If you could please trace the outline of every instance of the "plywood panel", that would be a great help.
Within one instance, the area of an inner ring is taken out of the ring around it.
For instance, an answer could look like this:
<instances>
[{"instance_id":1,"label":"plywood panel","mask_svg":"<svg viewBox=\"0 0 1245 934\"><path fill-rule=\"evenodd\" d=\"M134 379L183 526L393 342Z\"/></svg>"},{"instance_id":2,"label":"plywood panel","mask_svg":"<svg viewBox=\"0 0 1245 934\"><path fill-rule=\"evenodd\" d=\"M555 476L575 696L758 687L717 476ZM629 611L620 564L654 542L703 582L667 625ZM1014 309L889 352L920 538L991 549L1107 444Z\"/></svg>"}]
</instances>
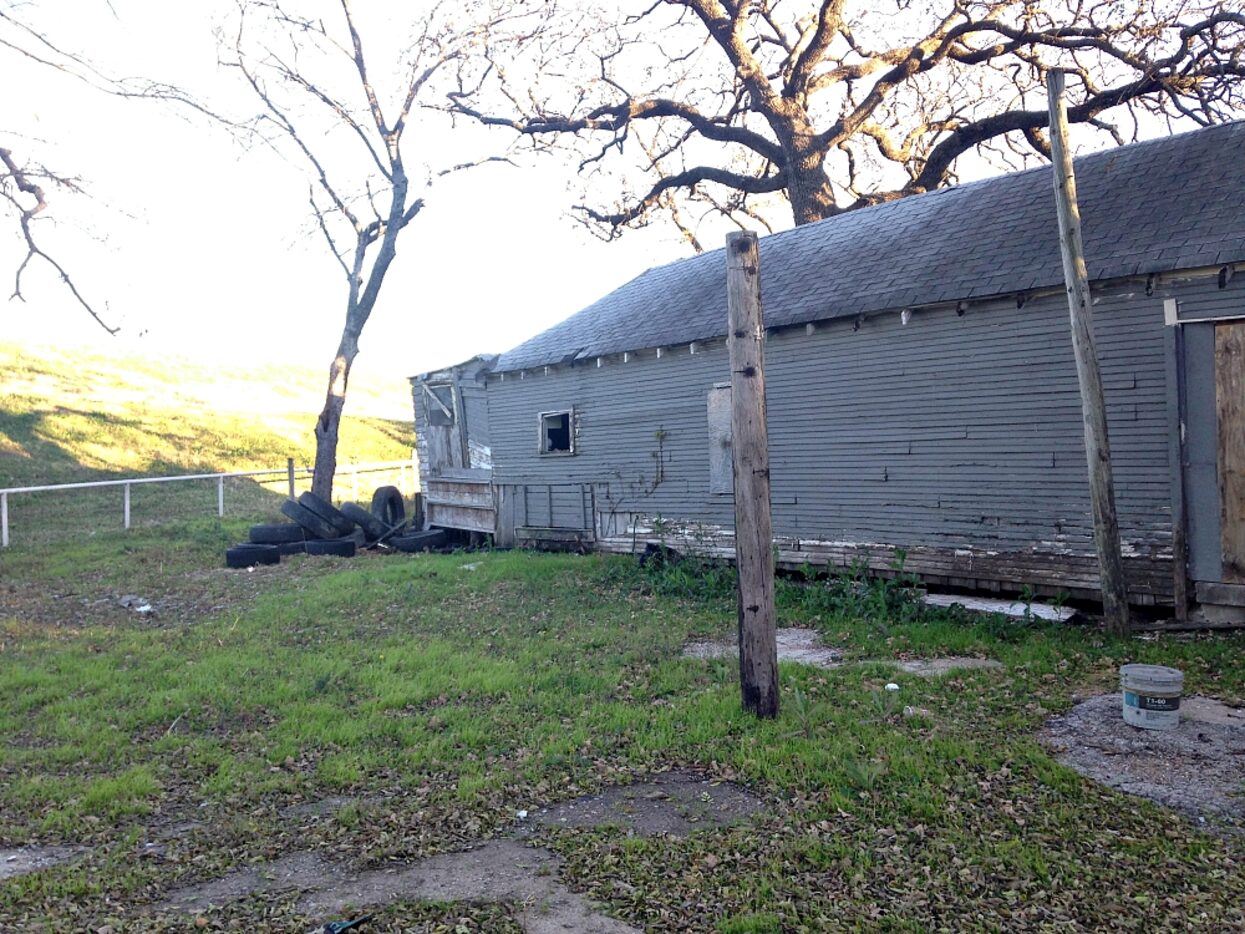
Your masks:
<instances>
[{"instance_id":1,"label":"plywood panel","mask_svg":"<svg viewBox=\"0 0 1245 934\"><path fill-rule=\"evenodd\" d=\"M1245 322L1219 323L1215 331L1216 355L1216 407L1218 427L1218 459L1221 505L1221 528L1224 580L1236 583L1245 582Z\"/></svg>"}]
</instances>

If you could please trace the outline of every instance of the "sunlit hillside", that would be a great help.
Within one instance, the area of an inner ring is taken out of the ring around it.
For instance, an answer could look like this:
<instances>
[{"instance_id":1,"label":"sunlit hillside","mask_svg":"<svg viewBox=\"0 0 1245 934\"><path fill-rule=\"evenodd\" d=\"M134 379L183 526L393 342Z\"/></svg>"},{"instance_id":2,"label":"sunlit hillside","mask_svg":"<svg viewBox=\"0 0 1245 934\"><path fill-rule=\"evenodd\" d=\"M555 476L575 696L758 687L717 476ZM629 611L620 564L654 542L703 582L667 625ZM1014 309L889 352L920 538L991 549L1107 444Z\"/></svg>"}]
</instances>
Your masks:
<instances>
[{"instance_id":1,"label":"sunlit hillside","mask_svg":"<svg viewBox=\"0 0 1245 934\"><path fill-rule=\"evenodd\" d=\"M66 482L116 476L252 469L283 466L290 455L300 464L310 464L314 451L313 425L323 399L326 372L312 367L209 365L171 357L117 356L0 343L0 487ZM341 463L410 459L413 442L408 385L401 373L381 381L352 380L339 449Z\"/></svg>"}]
</instances>

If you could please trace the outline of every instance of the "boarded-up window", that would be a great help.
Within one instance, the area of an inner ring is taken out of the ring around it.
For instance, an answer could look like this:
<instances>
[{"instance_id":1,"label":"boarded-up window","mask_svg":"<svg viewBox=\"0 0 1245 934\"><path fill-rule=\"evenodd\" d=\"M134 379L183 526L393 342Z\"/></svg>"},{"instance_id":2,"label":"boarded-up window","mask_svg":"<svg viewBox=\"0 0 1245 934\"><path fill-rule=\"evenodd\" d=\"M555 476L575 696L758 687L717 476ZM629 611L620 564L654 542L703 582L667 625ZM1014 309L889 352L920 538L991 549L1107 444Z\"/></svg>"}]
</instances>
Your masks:
<instances>
[{"instance_id":1,"label":"boarded-up window","mask_svg":"<svg viewBox=\"0 0 1245 934\"><path fill-rule=\"evenodd\" d=\"M455 424L454 409L454 394L452 385L447 384L437 385L429 385L425 384L423 388L424 396L424 402L429 425L436 427L451 427Z\"/></svg>"},{"instance_id":2,"label":"boarded-up window","mask_svg":"<svg viewBox=\"0 0 1245 934\"><path fill-rule=\"evenodd\" d=\"M707 394L707 409L709 452L709 493L714 494L733 494L732 436L731 419L732 399L730 383L722 383L714 386Z\"/></svg>"}]
</instances>

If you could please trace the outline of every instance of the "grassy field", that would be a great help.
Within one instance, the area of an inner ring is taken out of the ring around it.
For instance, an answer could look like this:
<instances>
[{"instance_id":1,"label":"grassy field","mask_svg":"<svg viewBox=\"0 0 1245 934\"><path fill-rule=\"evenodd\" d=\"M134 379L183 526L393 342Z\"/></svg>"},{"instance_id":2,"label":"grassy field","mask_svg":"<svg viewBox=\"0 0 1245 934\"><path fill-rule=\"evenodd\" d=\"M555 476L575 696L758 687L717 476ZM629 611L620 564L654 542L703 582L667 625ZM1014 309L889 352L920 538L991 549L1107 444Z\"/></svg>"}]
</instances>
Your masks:
<instances>
[{"instance_id":1,"label":"grassy field","mask_svg":"<svg viewBox=\"0 0 1245 934\"><path fill-rule=\"evenodd\" d=\"M922 611L895 585L812 580L779 582L780 624L813 626L850 661L834 671L783 665L781 718L762 723L740 713L735 663L682 658L686 641L728 638L735 626L730 573L689 563L643 568L630 559L492 552L293 559L251 572L225 570L220 552L243 536L249 517L203 515L50 540L35 538L0 553L0 846L62 846L68 861L0 883L0 929L20 931L308 931L326 918L300 916L296 894L253 895L194 918L160 907L171 891L297 852L314 851L358 868L392 867L513 831L517 814L676 766L747 786L767 808L739 826L680 837L629 837L621 828L541 828L530 838L563 858L562 880L618 918L653 932L1245 930L1241 837L1209 832L1186 817L1091 783L1054 761L1036 739L1045 720L1087 694L1114 690L1119 663L1150 660L1183 668L1187 691L1245 703L1244 634L1108 638L1096 629ZM86 389L80 405L65 400L81 373L123 395L146 378L138 370L81 364L71 381L22 359L0 406L0 470L24 483L50 463L57 478L235 466L298 448L295 427L193 401L211 396L155 372L148 387L102 412ZM363 933L518 931L516 905L401 901L380 908ZM942 654L991 656L1007 666L927 680L901 676L901 692L885 691L896 658ZM404 424L362 421L363 457L402 456ZM143 615L122 604L127 594L154 608ZM304 804L336 798L337 810L307 811Z\"/></svg>"},{"instance_id":2,"label":"grassy field","mask_svg":"<svg viewBox=\"0 0 1245 934\"><path fill-rule=\"evenodd\" d=\"M323 400L324 375L314 368L209 366L171 358L112 357L0 343L0 488L166 475L282 468L290 456L302 467L314 458L313 424ZM414 440L409 411L409 388L400 375L382 383L353 382L341 433L339 464L410 460ZM63 540L68 533L117 527L121 521L120 489L13 496L9 514L15 543ZM173 516L214 515L217 494L213 483L137 486L132 492L132 523L157 524ZM284 476L263 484L247 479L229 480L226 489L226 515L260 517L273 513L286 488ZM359 479L360 497L398 475L364 475ZM342 472L335 493L340 498L355 498L349 473Z\"/></svg>"},{"instance_id":3,"label":"grassy field","mask_svg":"<svg viewBox=\"0 0 1245 934\"><path fill-rule=\"evenodd\" d=\"M942 680L904 679L902 699L882 689L894 669L868 661L829 671L784 664L782 718L760 723L740 713L734 664L681 658L686 640L729 635L734 606L716 574L641 570L625 559L497 553L294 560L252 573L223 570L218 550L237 530L203 524L106 536L60 564L28 555L3 567L12 602L0 624L0 846L31 842L82 847L74 862L0 884L0 918L20 930L182 930L187 918L153 910L168 889L297 850L321 850L361 866L383 866L462 846L512 828L516 812L676 765L744 783L767 800L769 812L740 827L687 837L640 839L610 830L545 829L536 838L564 857L566 880L626 920L654 931L1240 930L1245 882L1238 843L1200 831L1184 817L1090 783L1052 761L1034 738L1045 717L1070 705L1071 693L1112 689L1120 661L1162 661L1185 669L1189 691L1245 701L1240 634L1112 641L1095 630L920 614L878 586L863 592L813 582L780 587L781 623L813 625L856 660L950 653L998 657L1009 670L967 672ZM367 931L517 930L507 906L399 903L381 910ZM294 898L269 895L204 914L202 925L221 930L296 931L325 920L296 916ZM329 820L290 817L290 805L345 794L353 801ZM140 593L158 609L154 619L138 618L115 603L122 592ZM196 829L162 843L157 859L136 858L162 829L188 822ZM931 713L905 718L903 703Z\"/></svg>"}]
</instances>

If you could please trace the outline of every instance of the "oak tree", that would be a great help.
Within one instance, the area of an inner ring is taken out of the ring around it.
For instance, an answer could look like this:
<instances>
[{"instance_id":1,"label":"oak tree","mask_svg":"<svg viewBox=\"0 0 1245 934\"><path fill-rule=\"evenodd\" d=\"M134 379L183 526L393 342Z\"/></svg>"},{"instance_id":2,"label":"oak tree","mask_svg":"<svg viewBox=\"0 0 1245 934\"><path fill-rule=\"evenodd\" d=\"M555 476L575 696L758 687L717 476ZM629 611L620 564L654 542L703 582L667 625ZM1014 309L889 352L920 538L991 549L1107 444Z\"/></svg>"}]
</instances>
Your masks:
<instances>
[{"instance_id":1,"label":"oak tree","mask_svg":"<svg viewBox=\"0 0 1245 934\"><path fill-rule=\"evenodd\" d=\"M952 184L967 157L983 156L1011 169L1048 153L1044 76L1053 67L1069 72L1069 120L1124 142L1155 131L1153 123L1203 125L1240 116L1245 99L1245 15L1216 0L729 0L623 0L621 16L603 7L563 10L556 27L493 46L489 68L462 74L449 107L488 125L506 127L537 148L573 147L588 197L576 208L582 218L608 238L664 212L697 244L689 208L722 214L741 224L765 222L766 199L785 198L792 223L804 224L850 209Z\"/></svg>"}]
</instances>

